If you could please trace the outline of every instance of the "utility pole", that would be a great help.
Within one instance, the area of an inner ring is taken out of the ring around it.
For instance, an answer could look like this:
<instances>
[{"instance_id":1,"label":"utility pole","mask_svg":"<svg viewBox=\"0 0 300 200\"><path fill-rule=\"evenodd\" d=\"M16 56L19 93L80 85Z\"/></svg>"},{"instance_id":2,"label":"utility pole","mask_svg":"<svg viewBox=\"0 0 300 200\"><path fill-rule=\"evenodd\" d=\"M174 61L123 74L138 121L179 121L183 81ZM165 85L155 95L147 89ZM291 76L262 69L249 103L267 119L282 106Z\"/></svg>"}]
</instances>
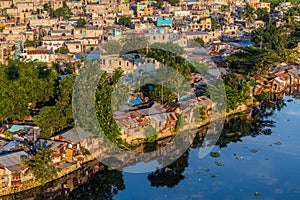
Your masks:
<instances>
[{"instance_id":1,"label":"utility pole","mask_svg":"<svg viewBox=\"0 0 300 200\"><path fill-rule=\"evenodd\" d=\"M262 44L263 46L262 40L262 36L258 36L260 37L260 49L262 49Z\"/></svg>"},{"instance_id":2,"label":"utility pole","mask_svg":"<svg viewBox=\"0 0 300 200\"><path fill-rule=\"evenodd\" d=\"M163 103L163 81L162 83L162 105Z\"/></svg>"}]
</instances>

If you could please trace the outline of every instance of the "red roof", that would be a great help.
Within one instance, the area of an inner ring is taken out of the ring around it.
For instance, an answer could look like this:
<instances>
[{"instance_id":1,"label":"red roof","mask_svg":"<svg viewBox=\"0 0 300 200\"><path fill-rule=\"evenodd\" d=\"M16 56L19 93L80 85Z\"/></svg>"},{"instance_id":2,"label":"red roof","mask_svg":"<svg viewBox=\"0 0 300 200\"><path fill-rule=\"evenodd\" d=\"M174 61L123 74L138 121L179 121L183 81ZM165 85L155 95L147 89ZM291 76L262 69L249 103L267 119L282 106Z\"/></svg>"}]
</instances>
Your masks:
<instances>
[{"instance_id":1,"label":"red roof","mask_svg":"<svg viewBox=\"0 0 300 200\"><path fill-rule=\"evenodd\" d=\"M27 54L47 54L50 52L47 50L27 50Z\"/></svg>"}]
</instances>

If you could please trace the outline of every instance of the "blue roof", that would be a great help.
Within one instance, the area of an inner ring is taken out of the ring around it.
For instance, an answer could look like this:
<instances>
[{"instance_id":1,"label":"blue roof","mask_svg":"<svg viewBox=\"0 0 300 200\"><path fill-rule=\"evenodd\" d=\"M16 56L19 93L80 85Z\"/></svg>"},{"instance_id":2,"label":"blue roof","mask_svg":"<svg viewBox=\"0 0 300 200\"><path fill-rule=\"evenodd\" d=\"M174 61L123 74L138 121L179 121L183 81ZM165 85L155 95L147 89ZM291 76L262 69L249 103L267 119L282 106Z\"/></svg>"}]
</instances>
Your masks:
<instances>
[{"instance_id":1,"label":"blue roof","mask_svg":"<svg viewBox=\"0 0 300 200\"><path fill-rule=\"evenodd\" d=\"M61 80L65 79L63 78L66 77L71 77L72 79L73 75L71 74L67 74L65 75L60 75L57 77Z\"/></svg>"},{"instance_id":2,"label":"blue roof","mask_svg":"<svg viewBox=\"0 0 300 200\"><path fill-rule=\"evenodd\" d=\"M2 148L2 151L8 151L13 147L18 145L20 143L16 141L12 141L10 142Z\"/></svg>"},{"instance_id":3,"label":"blue roof","mask_svg":"<svg viewBox=\"0 0 300 200\"><path fill-rule=\"evenodd\" d=\"M189 32L185 32L186 35L197 35L208 34L208 32L198 31L191 31Z\"/></svg>"},{"instance_id":4,"label":"blue roof","mask_svg":"<svg viewBox=\"0 0 300 200\"><path fill-rule=\"evenodd\" d=\"M96 60L100 59L100 54L76 54L75 57L77 59L82 59L80 58L85 57L92 60Z\"/></svg>"},{"instance_id":5,"label":"blue roof","mask_svg":"<svg viewBox=\"0 0 300 200\"><path fill-rule=\"evenodd\" d=\"M140 95L136 95L136 99L132 100L128 102L127 103L127 104L132 105L137 105L143 103L142 99L138 96Z\"/></svg>"}]
</instances>

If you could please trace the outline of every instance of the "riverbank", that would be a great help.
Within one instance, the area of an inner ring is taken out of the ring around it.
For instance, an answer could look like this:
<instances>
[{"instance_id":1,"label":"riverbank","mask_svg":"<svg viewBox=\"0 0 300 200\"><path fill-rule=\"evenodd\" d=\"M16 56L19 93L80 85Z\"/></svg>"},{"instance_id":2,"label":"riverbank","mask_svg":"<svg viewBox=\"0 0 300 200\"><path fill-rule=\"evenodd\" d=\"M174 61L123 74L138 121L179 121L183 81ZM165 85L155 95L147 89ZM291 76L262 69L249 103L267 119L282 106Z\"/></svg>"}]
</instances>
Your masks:
<instances>
[{"instance_id":1,"label":"riverbank","mask_svg":"<svg viewBox=\"0 0 300 200\"><path fill-rule=\"evenodd\" d=\"M82 158L80 162L68 163L62 166L63 168L58 174L57 178L54 179L48 182L47 184L56 180L57 180L61 179L69 174L73 173L73 172L81 169L85 164L96 160L92 155L88 155L86 156L82 156ZM28 181L18 187L14 187L4 188L0 189L0 196L4 196L13 194L33 189L34 188L40 187L43 185L42 184L36 181ZM227 117L234 114L246 111L254 106L258 106L255 104L251 105L241 105L237 107L237 109L231 111L226 113L225 116ZM224 115L214 115L216 116L211 116L201 121L198 128L200 128L210 123L219 119L221 118L219 117L224 117ZM165 139L170 138L176 135L176 133L169 131L171 132L165 132L158 134L157 141L161 141ZM146 143L145 142L141 142L141 140L136 140L140 142L136 144L138 145L142 145Z\"/></svg>"},{"instance_id":2,"label":"riverbank","mask_svg":"<svg viewBox=\"0 0 300 200\"><path fill-rule=\"evenodd\" d=\"M254 106L258 106L259 104L252 103L247 105L245 104L240 105L235 109L225 113L215 113L209 116L208 116L203 120L201 120L199 124L195 124L195 127L200 128L203 126L208 125L208 124L221 119L237 113L244 112L254 107ZM135 135L135 137L132 137L130 136L122 139L130 145L135 146L139 146L143 144L147 143L147 138L141 137L140 138ZM170 137L174 137L177 133L172 130L168 129L158 132L156 140L161 140ZM187 125L190 127L191 125L192 124Z\"/></svg>"},{"instance_id":3,"label":"riverbank","mask_svg":"<svg viewBox=\"0 0 300 200\"><path fill-rule=\"evenodd\" d=\"M68 163L60 167L64 167L58 172L58 176L55 178L47 182L45 185L56 180L60 179L69 174L80 169L84 165L95 160L95 158L94 157L90 155L85 155L87 156L82 156L82 160L80 162ZM25 191L29 190L34 188L43 186L41 183L33 180L28 180L30 181L24 182L21 186L15 187L11 187L1 188L0 191L0 196L4 196L8 195Z\"/></svg>"}]
</instances>

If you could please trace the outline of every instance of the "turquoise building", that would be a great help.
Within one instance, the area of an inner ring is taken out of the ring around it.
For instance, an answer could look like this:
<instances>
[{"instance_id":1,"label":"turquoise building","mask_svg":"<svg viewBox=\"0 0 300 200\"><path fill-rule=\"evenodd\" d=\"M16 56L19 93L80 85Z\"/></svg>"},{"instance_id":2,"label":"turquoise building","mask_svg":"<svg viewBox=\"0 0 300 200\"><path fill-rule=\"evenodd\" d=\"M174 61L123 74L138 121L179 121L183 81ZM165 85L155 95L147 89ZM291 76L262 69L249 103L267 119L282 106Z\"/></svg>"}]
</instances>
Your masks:
<instances>
[{"instance_id":1,"label":"turquoise building","mask_svg":"<svg viewBox=\"0 0 300 200\"><path fill-rule=\"evenodd\" d=\"M156 26L172 26L173 19L172 18L164 17L162 18L157 18L157 21L155 23Z\"/></svg>"}]
</instances>

